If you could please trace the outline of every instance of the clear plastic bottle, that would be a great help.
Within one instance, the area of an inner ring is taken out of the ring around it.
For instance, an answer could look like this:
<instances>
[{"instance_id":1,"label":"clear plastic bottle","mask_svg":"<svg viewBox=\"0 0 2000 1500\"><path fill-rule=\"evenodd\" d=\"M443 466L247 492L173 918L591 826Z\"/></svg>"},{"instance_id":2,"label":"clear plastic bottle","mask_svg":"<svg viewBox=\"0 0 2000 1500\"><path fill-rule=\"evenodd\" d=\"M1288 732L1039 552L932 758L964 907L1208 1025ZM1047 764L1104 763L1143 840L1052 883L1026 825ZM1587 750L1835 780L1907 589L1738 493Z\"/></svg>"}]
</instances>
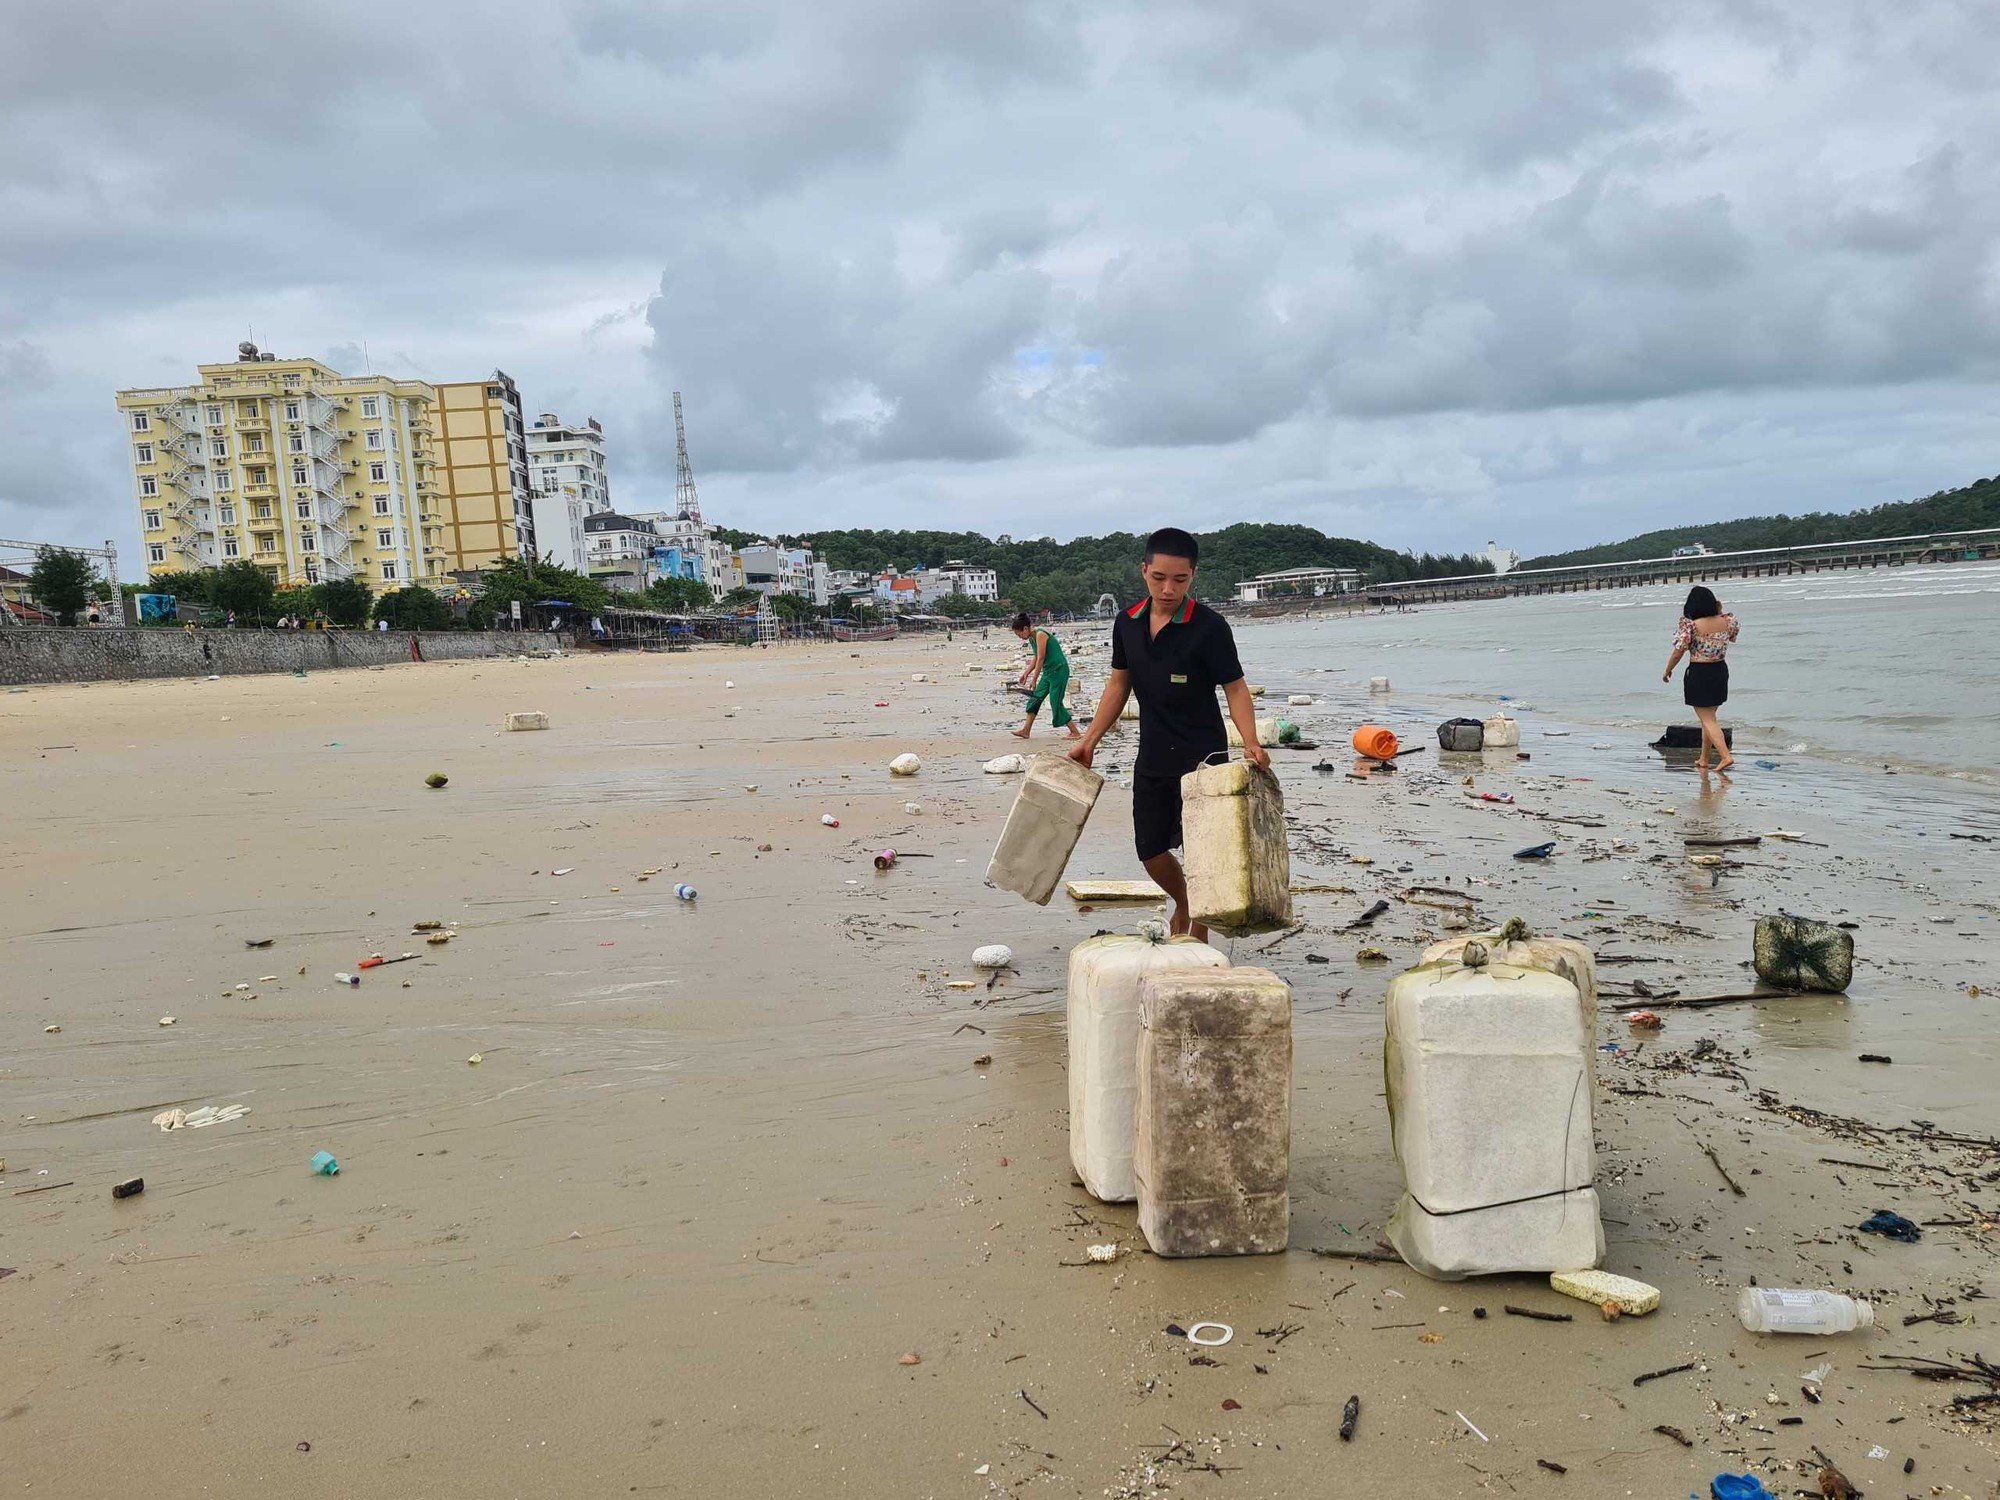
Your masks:
<instances>
[{"instance_id":1,"label":"clear plastic bottle","mask_svg":"<svg viewBox=\"0 0 2000 1500\"><path fill-rule=\"evenodd\" d=\"M1823 1290L1747 1287L1738 1295L1737 1312L1743 1327L1751 1332L1820 1335L1841 1333L1875 1326L1874 1310L1870 1302Z\"/></svg>"}]
</instances>

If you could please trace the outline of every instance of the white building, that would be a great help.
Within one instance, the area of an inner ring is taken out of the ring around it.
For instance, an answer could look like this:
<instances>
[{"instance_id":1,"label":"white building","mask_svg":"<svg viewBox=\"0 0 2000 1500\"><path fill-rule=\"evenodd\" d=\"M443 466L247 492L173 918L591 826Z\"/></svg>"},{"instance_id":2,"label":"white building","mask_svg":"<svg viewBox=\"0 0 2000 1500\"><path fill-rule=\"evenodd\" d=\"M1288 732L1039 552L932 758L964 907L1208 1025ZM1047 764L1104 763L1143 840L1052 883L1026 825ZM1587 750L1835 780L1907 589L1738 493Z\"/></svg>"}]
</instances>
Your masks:
<instances>
[{"instance_id":1,"label":"white building","mask_svg":"<svg viewBox=\"0 0 2000 1500\"><path fill-rule=\"evenodd\" d=\"M1501 548L1495 541L1489 540L1487 551L1480 555L1491 563L1496 574L1505 574L1518 566L1520 561L1517 552L1511 549Z\"/></svg>"},{"instance_id":2,"label":"white building","mask_svg":"<svg viewBox=\"0 0 2000 1500\"><path fill-rule=\"evenodd\" d=\"M743 574L743 584L769 596L780 593L799 595L818 605L824 605L830 597L829 574L825 563L808 549L779 547L772 543L761 543L737 550L735 560Z\"/></svg>"},{"instance_id":3,"label":"white building","mask_svg":"<svg viewBox=\"0 0 2000 1500\"><path fill-rule=\"evenodd\" d=\"M567 486L559 490L532 489L529 498L537 556L541 559L578 572L586 570L585 525L586 514L576 486Z\"/></svg>"},{"instance_id":4,"label":"white building","mask_svg":"<svg viewBox=\"0 0 2000 1500\"><path fill-rule=\"evenodd\" d=\"M947 560L940 571L954 579L953 592L968 598L985 602L998 602L1000 594L996 570L972 566L957 560Z\"/></svg>"},{"instance_id":5,"label":"white building","mask_svg":"<svg viewBox=\"0 0 2000 1500\"><path fill-rule=\"evenodd\" d=\"M583 572L613 588L637 592L643 591L650 581L649 570L655 549L662 545L649 525L614 512L602 512L584 517L586 564Z\"/></svg>"},{"instance_id":6,"label":"white building","mask_svg":"<svg viewBox=\"0 0 2000 1500\"><path fill-rule=\"evenodd\" d=\"M1351 592L1359 587L1362 576L1359 570L1348 568L1318 568L1304 567L1270 573L1239 582L1236 587L1238 602L1255 602L1273 597L1312 596Z\"/></svg>"}]
</instances>

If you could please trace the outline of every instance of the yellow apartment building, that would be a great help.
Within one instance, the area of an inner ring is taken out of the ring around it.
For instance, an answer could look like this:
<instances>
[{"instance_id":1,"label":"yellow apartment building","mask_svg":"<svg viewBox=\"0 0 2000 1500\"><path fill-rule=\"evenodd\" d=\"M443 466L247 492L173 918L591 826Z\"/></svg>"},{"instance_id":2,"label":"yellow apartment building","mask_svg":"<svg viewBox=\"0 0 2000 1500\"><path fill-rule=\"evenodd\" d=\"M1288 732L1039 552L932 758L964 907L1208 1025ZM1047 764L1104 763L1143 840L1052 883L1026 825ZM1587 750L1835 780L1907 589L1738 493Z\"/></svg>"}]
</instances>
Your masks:
<instances>
[{"instance_id":1,"label":"yellow apartment building","mask_svg":"<svg viewBox=\"0 0 2000 1500\"><path fill-rule=\"evenodd\" d=\"M245 342L235 362L198 365L199 384L183 387L121 390L117 393L148 572L200 569L247 558L269 573L278 587L360 577L379 593L413 583L444 585L448 556L436 451L434 391L427 383L376 376L344 376L313 359L279 359Z\"/></svg>"},{"instance_id":2,"label":"yellow apartment building","mask_svg":"<svg viewBox=\"0 0 2000 1500\"><path fill-rule=\"evenodd\" d=\"M513 379L498 369L483 380L436 385L437 419L441 427L438 479L446 524L443 536L446 569L490 568L497 558L527 556L535 544L531 506L532 496L520 397Z\"/></svg>"}]
</instances>

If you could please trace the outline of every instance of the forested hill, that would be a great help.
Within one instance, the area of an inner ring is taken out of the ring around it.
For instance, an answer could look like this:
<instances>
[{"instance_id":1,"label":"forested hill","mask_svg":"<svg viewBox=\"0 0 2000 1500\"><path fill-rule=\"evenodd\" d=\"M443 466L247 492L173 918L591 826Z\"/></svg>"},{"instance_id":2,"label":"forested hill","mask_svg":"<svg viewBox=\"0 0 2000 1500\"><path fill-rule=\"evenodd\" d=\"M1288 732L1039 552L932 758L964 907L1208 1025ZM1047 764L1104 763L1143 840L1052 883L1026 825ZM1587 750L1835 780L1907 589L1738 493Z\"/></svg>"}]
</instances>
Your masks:
<instances>
[{"instance_id":1,"label":"forested hill","mask_svg":"<svg viewBox=\"0 0 2000 1500\"><path fill-rule=\"evenodd\" d=\"M935 567L951 559L996 570L1002 594L1021 608L1087 612L1106 591L1123 600L1138 597L1143 537L1125 532L1061 542L1050 540L996 540L971 532L836 530L783 539L789 544L811 546L832 568L877 572L885 568ZM1195 592L1206 601L1233 596L1236 582L1262 573L1302 567L1350 567L1362 570L1370 582L1478 572L1490 565L1470 556L1413 556L1354 539L1332 537L1306 526L1242 523L1198 536L1201 553Z\"/></svg>"},{"instance_id":2,"label":"forested hill","mask_svg":"<svg viewBox=\"0 0 2000 1500\"><path fill-rule=\"evenodd\" d=\"M1718 552L1860 540L1875 537L2000 527L2000 475L1914 501L1891 503L1849 513L1810 513L1794 516L1781 514L1658 530L1620 542L1525 560L1523 567L1566 566L1664 557L1686 544L1701 543Z\"/></svg>"}]
</instances>

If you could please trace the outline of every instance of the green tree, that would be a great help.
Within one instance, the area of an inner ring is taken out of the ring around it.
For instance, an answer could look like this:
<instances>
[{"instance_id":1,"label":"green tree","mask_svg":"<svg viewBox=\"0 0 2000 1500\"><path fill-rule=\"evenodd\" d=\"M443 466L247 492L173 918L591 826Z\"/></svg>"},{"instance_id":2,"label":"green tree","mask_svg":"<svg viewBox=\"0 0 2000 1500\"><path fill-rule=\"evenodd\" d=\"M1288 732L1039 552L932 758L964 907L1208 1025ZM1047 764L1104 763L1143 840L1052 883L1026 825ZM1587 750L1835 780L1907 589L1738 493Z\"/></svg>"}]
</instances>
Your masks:
<instances>
[{"instance_id":1,"label":"green tree","mask_svg":"<svg viewBox=\"0 0 2000 1500\"><path fill-rule=\"evenodd\" d=\"M203 603L207 601L207 591L211 577L210 571L170 570L152 574L147 585L142 591L174 596L181 602Z\"/></svg>"},{"instance_id":2,"label":"green tree","mask_svg":"<svg viewBox=\"0 0 2000 1500\"><path fill-rule=\"evenodd\" d=\"M207 573L206 601L218 610L233 611L240 623L258 623L272 617L276 587L269 574L248 559L237 559Z\"/></svg>"},{"instance_id":3,"label":"green tree","mask_svg":"<svg viewBox=\"0 0 2000 1500\"><path fill-rule=\"evenodd\" d=\"M318 607L315 585L296 585L277 590L273 598L273 608L277 617L295 616L309 619Z\"/></svg>"},{"instance_id":4,"label":"green tree","mask_svg":"<svg viewBox=\"0 0 2000 1500\"><path fill-rule=\"evenodd\" d=\"M386 621L391 629L416 631L443 629L450 623L452 616L451 608L434 590L418 585L411 585L384 594L374 602L374 618L379 621Z\"/></svg>"},{"instance_id":5,"label":"green tree","mask_svg":"<svg viewBox=\"0 0 2000 1500\"><path fill-rule=\"evenodd\" d=\"M320 583L315 592L315 605L333 624L353 627L365 624L369 617L372 600L367 585L354 577Z\"/></svg>"},{"instance_id":6,"label":"green tree","mask_svg":"<svg viewBox=\"0 0 2000 1500\"><path fill-rule=\"evenodd\" d=\"M762 598L760 591L746 586L740 586L727 592L721 602L727 608L734 610L755 607Z\"/></svg>"},{"instance_id":7,"label":"green tree","mask_svg":"<svg viewBox=\"0 0 2000 1500\"><path fill-rule=\"evenodd\" d=\"M778 593L773 595L771 602L772 612L781 619L791 623L815 618L820 610L807 597L793 593Z\"/></svg>"},{"instance_id":8,"label":"green tree","mask_svg":"<svg viewBox=\"0 0 2000 1500\"><path fill-rule=\"evenodd\" d=\"M707 584L698 580L681 578L662 578L654 580L640 599L640 607L666 612L676 613L710 609L713 604L712 592Z\"/></svg>"},{"instance_id":9,"label":"green tree","mask_svg":"<svg viewBox=\"0 0 2000 1500\"><path fill-rule=\"evenodd\" d=\"M75 626L77 614L88 604L96 572L86 554L63 548L45 546L38 549L28 591L42 608L56 615L60 626Z\"/></svg>"},{"instance_id":10,"label":"green tree","mask_svg":"<svg viewBox=\"0 0 2000 1500\"><path fill-rule=\"evenodd\" d=\"M601 582L547 561L534 563L532 574L520 559L503 557L481 572L480 601L486 608L479 612L489 618L505 618L514 600L530 606L544 600L561 600L575 609L589 614L611 606L611 591Z\"/></svg>"}]
</instances>

